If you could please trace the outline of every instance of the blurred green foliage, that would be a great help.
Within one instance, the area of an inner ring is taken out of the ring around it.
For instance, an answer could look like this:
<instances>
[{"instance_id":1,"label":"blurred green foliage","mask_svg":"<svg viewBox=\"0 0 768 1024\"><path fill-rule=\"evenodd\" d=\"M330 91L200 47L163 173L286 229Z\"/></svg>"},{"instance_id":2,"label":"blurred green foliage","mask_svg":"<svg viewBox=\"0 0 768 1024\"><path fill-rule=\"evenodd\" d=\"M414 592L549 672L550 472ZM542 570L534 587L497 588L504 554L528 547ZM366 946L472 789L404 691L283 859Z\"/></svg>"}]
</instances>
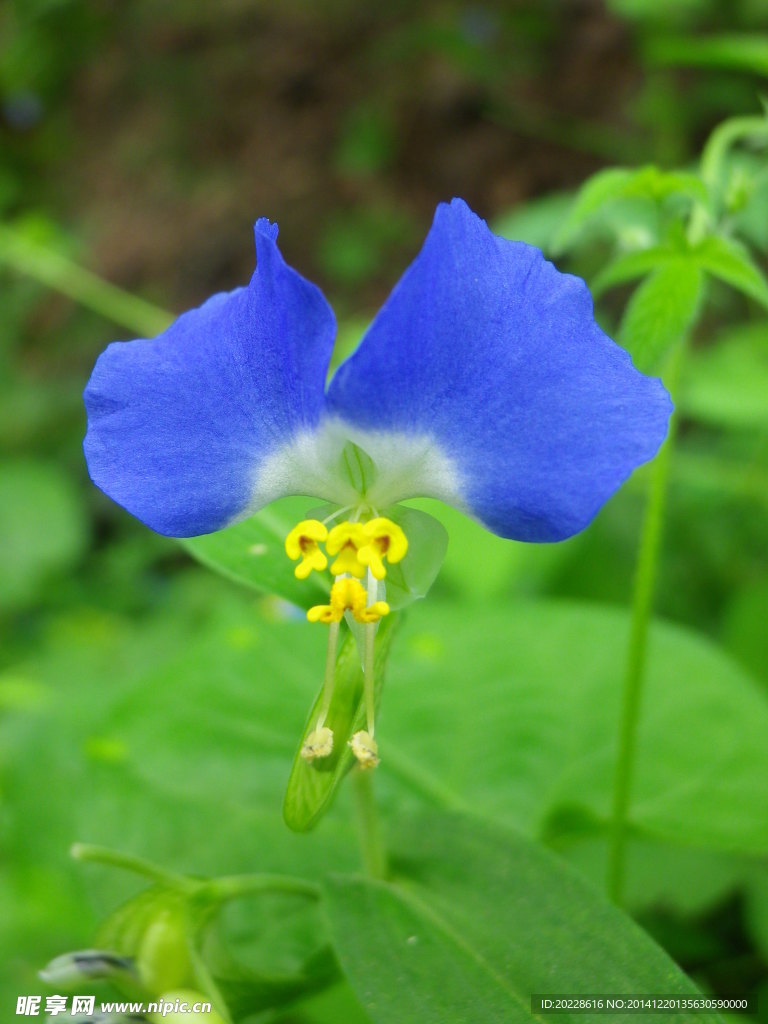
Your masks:
<instances>
[{"instance_id":1,"label":"blurred green foliage","mask_svg":"<svg viewBox=\"0 0 768 1024\"><path fill-rule=\"evenodd\" d=\"M390 14L356 13L348 3L260 8L233 0L215 12L184 3L101 6L78 0L17 0L1 9L0 320L0 566L0 784L2 1005L42 988L35 972L59 952L91 946L104 916L142 888L129 873L69 861L73 841L103 843L196 876L272 872L327 883L328 917L300 895L264 892L221 903L218 929L196 933L194 955L213 965L236 1015L272 1005L253 1019L292 1022L407 1020L403 1006L389 1006L401 963L395 940L419 931L434 963L472 989L475 953L495 963L493 927L467 933L469 953L432 926L437 914L456 932L496 914L530 935L537 907L524 904L526 878L546 876L577 919L593 920L587 940L636 941L572 872L553 868L542 842L598 886L603 885L621 672L637 543L649 470L638 472L583 535L557 546L505 543L434 501L413 503L445 523L451 545L430 599L408 610L382 700L383 763L376 778L400 878L381 888L352 879L360 864L347 787L309 838L286 830L280 806L297 743L321 676L323 640L275 599L209 572L173 542L150 534L89 485L79 446L84 424L79 395L95 356L108 339L159 330L164 315L144 300L107 291L78 262L167 307L194 301L248 273L247 222L262 212L282 220L293 263L331 288L343 312L338 350L349 350L421 236L434 202L460 192L493 218L500 233L535 243L594 287L599 318L645 368L664 375L671 348L696 324L676 399L680 416L656 602L643 704L628 862L627 907L673 959L707 990L756 993L768 987L768 763L768 339L766 122L758 110L768 64L765 9L759 2L613 0L580 16L561 3L393 5ZM238 552L279 540L264 518L245 525L240 548L225 533L196 545L203 563L241 559L230 573L291 598L291 566L277 584ZM630 954L644 970L669 961L645 940ZM428 974L408 976L418 996L433 997ZM366 946L373 904L387 923ZM429 805L432 826L417 824Z\"/></svg>"}]
</instances>

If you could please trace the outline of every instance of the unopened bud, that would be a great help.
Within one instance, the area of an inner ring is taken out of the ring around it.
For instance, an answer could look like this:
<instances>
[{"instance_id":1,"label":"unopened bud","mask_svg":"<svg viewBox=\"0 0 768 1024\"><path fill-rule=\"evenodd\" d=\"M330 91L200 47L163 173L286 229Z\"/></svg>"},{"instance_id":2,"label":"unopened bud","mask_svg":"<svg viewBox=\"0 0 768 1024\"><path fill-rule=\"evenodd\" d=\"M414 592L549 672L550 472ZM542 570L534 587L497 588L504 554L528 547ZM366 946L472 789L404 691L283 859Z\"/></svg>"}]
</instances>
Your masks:
<instances>
[{"instance_id":1,"label":"unopened bud","mask_svg":"<svg viewBox=\"0 0 768 1024\"><path fill-rule=\"evenodd\" d=\"M139 977L143 985L153 994L168 988L183 985L194 976L189 950L189 936L184 914L176 910L168 908L160 912L151 922L143 934L136 961Z\"/></svg>"},{"instance_id":2,"label":"unopened bud","mask_svg":"<svg viewBox=\"0 0 768 1024\"><path fill-rule=\"evenodd\" d=\"M84 950L61 955L49 962L39 973L40 978L47 983L55 986L80 983L85 979L111 979L127 975L136 976L133 959L112 952L100 950Z\"/></svg>"}]
</instances>

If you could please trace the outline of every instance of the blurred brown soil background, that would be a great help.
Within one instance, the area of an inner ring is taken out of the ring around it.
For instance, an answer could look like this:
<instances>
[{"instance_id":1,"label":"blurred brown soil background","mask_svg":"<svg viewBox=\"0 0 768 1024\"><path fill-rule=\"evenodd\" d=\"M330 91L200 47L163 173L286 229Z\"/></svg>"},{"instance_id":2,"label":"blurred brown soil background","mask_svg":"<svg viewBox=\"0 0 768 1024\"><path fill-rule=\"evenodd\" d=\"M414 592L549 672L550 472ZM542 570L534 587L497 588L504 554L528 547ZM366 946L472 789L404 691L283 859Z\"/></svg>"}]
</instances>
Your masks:
<instances>
[{"instance_id":1,"label":"blurred brown soil background","mask_svg":"<svg viewBox=\"0 0 768 1024\"><path fill-rule=\"evenodd\" d=\"M599 166L632 134L633 158L643 135L627 131L628 112L642 81L629 29L597 0L471 4L446 2L367 5L345 2L259 4L246 0L199 4L177 2L69 6L84 26L55 95L46 97L40 122L20 130L6 122L2 130L54 213L67 228L87 241L93 267L111 280L177 309L246 280L254 265L250 226L258 215L279 221L285 257L332 294L344 311L369 309L382 298L419 244L437 202L459 194L486 217L548 191L575 186ZM55 145L34 140L56 125Z\"/></svg>"}]
</instances>

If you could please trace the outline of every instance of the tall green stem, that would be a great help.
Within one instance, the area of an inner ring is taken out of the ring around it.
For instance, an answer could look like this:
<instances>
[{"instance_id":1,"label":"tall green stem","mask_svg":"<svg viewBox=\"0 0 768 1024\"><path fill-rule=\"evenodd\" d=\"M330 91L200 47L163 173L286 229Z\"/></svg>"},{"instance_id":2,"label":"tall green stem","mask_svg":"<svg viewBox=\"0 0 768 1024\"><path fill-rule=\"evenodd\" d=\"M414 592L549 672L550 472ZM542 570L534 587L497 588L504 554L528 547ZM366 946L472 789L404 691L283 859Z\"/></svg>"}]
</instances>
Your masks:
<instances>
[{"instance_id":1,"label":"tall green stem","mask_svg":"<svg viewBox=\"0 0 768 1024\"><path fill-rule=\"evenodd\" d=\"M282 893L301 896L311 900L317 900L320 896L320 890L318 886L304 879L272 874L253 874L251 875L227 876L212 879L200 884L200 889L205 895L222 901L265 893Z\"/></svg>"},{"instance_id":2,"label":"tall green stem","mask_svg":"<svg viewBox=\"0 0 768 1024\"><path fill-rule=\"evenodd\" d=\"M631 799L638 728L646 663L647 641L657 577L671 456L676 430L676 416L672 416L669 434L653 465L636 566L627 657L624 677L608 849L607 888L609 896L617 903L622 901L624 887L629 804ZM686 343L681 341L674 350L666 377L667 386L672 394L676 392Z\"/></svg>"},{"instance_id":3,"label":"tall green stem","mask_svg":"<svg viewBox=\"0 0 768 1024\"><path fill-rule=\"evenodd\" d=\"M357 811L359 837L364 867L368 876L375 879L382 879L386 877L387 869L387 860L382 838L373 790L373 770L356 768L352 772L355 800Z\"/></svg>"},{"instance_id":4,"label":"tall green stem","mask_svg":"<svg viewBox=\"0 0 768 1024\"><path fill-rule=\"evenodd\" d=\"M0 224L0 262L32 277L88 308L141 336L151 337L163 331L173 319L172 314L107 282L58 253L35 243L12 229Z\"/></svg>"},{"instance_id":5,"label":"tall green stem","mask_svg":"<svg viewBox=\"0 0 768 1024\"><path fill-rule=\"evenodd\" d=\"M76 860L114 867L139 874L157 883L176 889L185 889L189 890L197 888L198 883L193 880L166 870L140 857L94 844L74 843L70 849L70 855Z\"/></svg>"}]
</instances>

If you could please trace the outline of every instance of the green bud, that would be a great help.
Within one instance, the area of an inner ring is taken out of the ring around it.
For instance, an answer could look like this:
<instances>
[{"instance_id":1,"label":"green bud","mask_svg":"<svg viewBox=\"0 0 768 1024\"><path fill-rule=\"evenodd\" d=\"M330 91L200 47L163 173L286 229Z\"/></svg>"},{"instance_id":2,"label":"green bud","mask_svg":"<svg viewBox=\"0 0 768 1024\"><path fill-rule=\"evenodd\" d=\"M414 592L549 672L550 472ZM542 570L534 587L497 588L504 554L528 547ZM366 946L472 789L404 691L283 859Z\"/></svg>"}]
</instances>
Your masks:
<instances>
[{"instance_id":1,"label":"green bud","mask_svg":"<svg viewBox=\"0 0 768 1024\"><path fill-rule=\"evenodd\" d=\"M194 969L190 957L188 924L181 908L167 908L160 911L148 925L142 936L136 958L136 965L139 979L149 992L155 993L184 986L194 979Z\"/></svg>"}]
</instances>

